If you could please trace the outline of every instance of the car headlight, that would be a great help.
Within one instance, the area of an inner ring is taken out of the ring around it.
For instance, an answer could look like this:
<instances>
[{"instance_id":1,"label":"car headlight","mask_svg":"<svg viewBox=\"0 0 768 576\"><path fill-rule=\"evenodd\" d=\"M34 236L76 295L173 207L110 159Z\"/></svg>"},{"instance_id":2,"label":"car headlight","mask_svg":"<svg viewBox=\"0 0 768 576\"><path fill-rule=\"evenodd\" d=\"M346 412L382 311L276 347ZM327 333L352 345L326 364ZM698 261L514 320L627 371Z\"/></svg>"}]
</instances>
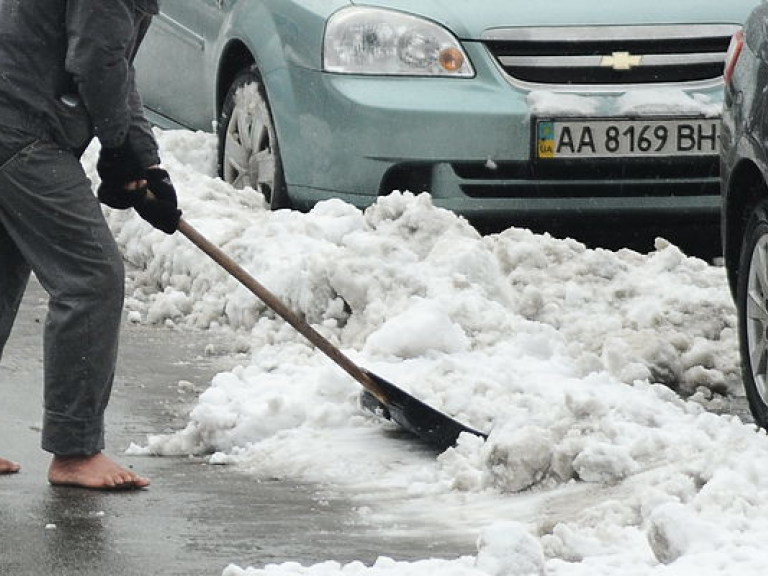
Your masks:
<instances>
[{"instance_id":1,"label":"car headlight","mask_svg":"<svg viewBox=\"0 0 768 576\"><path fill-rule=\"evenodd\" d=\"M356 74L474 77L474 71L460 43L448 30L431 21L401 12L367 7L351 7L335 13L328 21L325 32L323 60L325 70L333 73Z\"/></svg>"}]
</instances>

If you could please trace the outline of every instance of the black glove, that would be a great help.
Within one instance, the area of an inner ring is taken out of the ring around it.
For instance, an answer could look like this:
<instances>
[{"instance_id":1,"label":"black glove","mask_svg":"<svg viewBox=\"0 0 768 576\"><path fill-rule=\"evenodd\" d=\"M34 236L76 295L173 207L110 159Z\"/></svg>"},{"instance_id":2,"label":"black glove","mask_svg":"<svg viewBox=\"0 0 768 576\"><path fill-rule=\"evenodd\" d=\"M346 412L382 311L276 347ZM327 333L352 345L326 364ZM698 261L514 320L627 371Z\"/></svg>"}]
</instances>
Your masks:
<instances>
[{"instance_id":1,"label":"black glove","mask_svg":"<svg viewBox=\"0 0 768 576\"><path fill-rule=\"evenodd\" d=\"M146 188L140 188L129 190L122 185L107 184L103 182L99 185L97 193L98 198L100 202L112 208L119 209L126 209L134 207L146 194Z\"/></svg>"},{"instance_id":2,"label":"black glove","mask_svg":"<svg viewBox=\"0 0 768 576\"><path fill-rule=\"evenodd\" d=\"M120 146L112 148L102 148L97 163L97 171L103 183L109 186L120 188L129 183L143 178L144 170L138 158L132 148L128 136Z\"/></svg>"},{"instance_id":3,"label":"black glove","mask_svg":"<svg viewBox=\"0 0 768 576\"><path fill-rule=\"evenodd\" d=\"M173 185L170 179L168 172L160 168L148 168L143 176L147 183L147 187L142 189L144 195L133 205L140 216L154 227L168 234L172 234L177 230L182 213L177 206L177 196Z\"/></svg>"},{"instance_id":4,"label":"black glove","mask_svg":"<svg viewBox=\"0 0 768 576\"><path fill-rule=\"evenodd\" d=\"M149 168L138 178L147 182L146 186L130 190L124 188L124 185L117 186L113 184L103 183L99 186L97 195L101 202L113 208L122 209L133 207L142 218L156 228L168 234L174 233L178 227L179 221L182 213L177 207L177 196L167 171L160 168Z\"/></svg>"}]
</instances>

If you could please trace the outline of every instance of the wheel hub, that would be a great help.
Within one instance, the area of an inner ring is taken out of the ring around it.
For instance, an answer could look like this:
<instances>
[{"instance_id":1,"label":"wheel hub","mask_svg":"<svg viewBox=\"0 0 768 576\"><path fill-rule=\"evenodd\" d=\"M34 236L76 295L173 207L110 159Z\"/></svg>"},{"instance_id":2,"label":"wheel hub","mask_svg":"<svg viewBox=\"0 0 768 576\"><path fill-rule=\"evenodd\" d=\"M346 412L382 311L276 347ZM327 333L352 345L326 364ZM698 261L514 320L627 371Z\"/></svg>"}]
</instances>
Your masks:
<instances>
[{"instance_id":1,"label":"wheel hub","mask_svg":"<svg viewBox=\"0 0 768 576\"><path fill-rule=\"evenodd\" d=\"M275 158L273 148L273 136L270 115L256 85L247 85L238 92L227 127L224 154L224 178L238 188L251 187L261 192L269 203L274 186L275 174Z\"/></svg>"},{"instance_id":2,"label":"wheel hub","mask_svg":"<svg viewBox=\"0 0 768 576\"><path fill-rule=\"evenodd\" d=\"M756 241L753 251L748 272L745 318L745 325L747 345L749 356L750 368L757 391L764 404L768 404L768 235L763 235Z\"/></svg>"}]
</instances>

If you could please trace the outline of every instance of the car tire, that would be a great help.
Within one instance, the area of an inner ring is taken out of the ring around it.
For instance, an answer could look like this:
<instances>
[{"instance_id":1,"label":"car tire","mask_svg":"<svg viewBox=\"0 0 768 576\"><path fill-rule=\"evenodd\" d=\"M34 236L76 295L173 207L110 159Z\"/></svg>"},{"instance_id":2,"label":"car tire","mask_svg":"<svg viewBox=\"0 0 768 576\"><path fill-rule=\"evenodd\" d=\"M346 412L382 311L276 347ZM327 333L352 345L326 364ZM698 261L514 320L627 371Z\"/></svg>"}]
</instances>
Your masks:
<instances>
[{"instance_id":1,"label":"car tire","mask_svg":"<svg viewBox=\"0 0 768 576\"><path fill-rule=\"evenodd\" d=\"M218 155L220 176L237 188L249 187L261 192L271 209L290 208L274 123L264 87L257 70L250 67L238 74L226 94L218 124Z\"/></svg>"},{"instance_id":2,"label":"car tire","mask_svg":"<svg viewBox=\"0 0 768 576\"><path fill-rule=\"evenodd\" d=\"M743 382L751 413L758 425L768 429L768 201L764 200L753 209L748 221L744 236L739 264L736 301L737 307L739 340Z\"/></svg>"}]
</instances>

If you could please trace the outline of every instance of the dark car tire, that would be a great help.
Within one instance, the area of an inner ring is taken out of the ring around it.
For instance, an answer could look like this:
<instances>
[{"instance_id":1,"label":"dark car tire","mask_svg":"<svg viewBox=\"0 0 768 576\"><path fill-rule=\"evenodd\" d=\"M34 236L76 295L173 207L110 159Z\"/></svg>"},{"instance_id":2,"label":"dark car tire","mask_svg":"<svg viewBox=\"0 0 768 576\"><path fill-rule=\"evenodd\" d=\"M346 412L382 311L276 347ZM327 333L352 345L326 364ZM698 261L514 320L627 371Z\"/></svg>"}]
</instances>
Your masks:
<instances>
[{"instance_id":1,"label":"dark car tire","mask_svg":"<svg viewBox=\"0 0 768 576\"><path fill-rule=\"evenodd\" d=\"M768 201L764 200L755 207L750 215L744 236L739 264L736 301L738 316L738 328L743 382L751 413L759 427L768 428Z\"/></svg>"},{"instance_id":2,"label":"dark car tire","mask_svg":"<svg viewBox=\"0 0 768 576\"><path fill-rule=\"evenodd\" d=\"M274 123L264 87L257 70L252 67L239 73L228 90L224 100L217 128L219 174L226 181L238 188L250 187L261 192L271 209L290 208ZM252 87L248 98L238 98L237 94L240 89L248 86Z\"/></svg>"}]
</instances>

